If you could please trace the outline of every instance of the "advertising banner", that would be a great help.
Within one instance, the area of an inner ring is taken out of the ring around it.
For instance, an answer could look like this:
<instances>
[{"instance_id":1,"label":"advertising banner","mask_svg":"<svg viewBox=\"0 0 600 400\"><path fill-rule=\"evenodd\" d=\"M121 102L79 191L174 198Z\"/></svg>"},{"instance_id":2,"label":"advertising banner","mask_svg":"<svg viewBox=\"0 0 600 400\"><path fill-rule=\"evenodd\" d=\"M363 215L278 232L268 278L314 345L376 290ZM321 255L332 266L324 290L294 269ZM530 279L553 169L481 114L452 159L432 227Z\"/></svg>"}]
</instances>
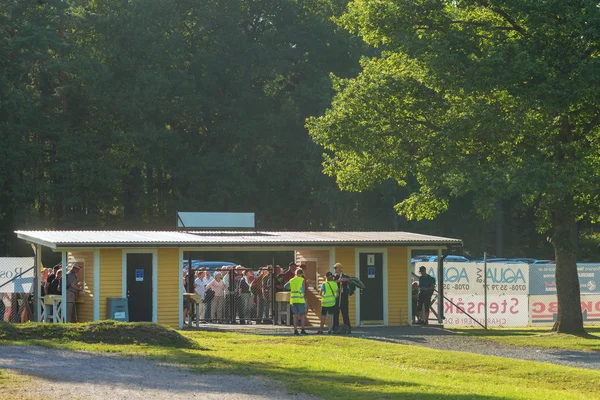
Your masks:
<instances>
[{"instance_id":1,"label":"advertising banner","mask_svg":"<svg viewBox=\"0 0 600 400\"><path fill-rule=\"evenodd\" d=\"M20 258L7 257L5 258L0 258L0 293L31 293L34 274L34 258L30 257Z\"/></svg>"},{"instance_id":2,"label":"advertising banner","mask_svg":"<svg viewBox=\"0 0 600 400\"><path fill-rule=\"evenodd\" d=\"M556 294L555 270L556 264L542 264L540 265L531 265L529 277L530 281L530 290L532 295ZM588 264L578 263L577 268L579 277L581 294L600 294L600 264Z\"/></svg>"},{"instance_id":3,"label":"advertising banner","mask_svg":"<svg viewBox=\"0 0 600 400\"><path fill-rule=\"evenodd\" d=\"M527 264L509 264L491 263L487 265L487 274L488 294L504 294L527 295L529 290L529 268ZM451 294L461 294L484 295L484 263L444 263L444 290L446 295ZM437 262L417 262L415 265L415 273L418 277L418 270L420 266L425 266L428 274L434 277L438 282L437 271Z\"/></svg>"},{"instance_id":4,"label":"advertising banner","mask_svg":"<svg viewBox=\"0 0 600 400\"><path fill-rule=\"evenodd\" d=\"M487 306L488 310L487 317L488 326L493 327L514 327L527 325L528 321L528 295L488 295L488 299ZM484 296L478 295L447 295L447 300L444 301L444 325L451 326L480 326L460 310L464 310L482 324L485 325L485 300ZM432 308L437 311L437 301Z\"/></svg>"},{"instance_id":5,"label":"advertising banner","mask_svg":"<svg viewBox=\"0 0 600 400\"><path fill-rule=\"evenodd\" d=\"M532 295L530 298L530 324L533 326L551 326L556 320L558 309L557 299L555 295ZM600 295L581 295L581 309L582 309L584 325L600 325Z\"/></svg>"}]
</instances>

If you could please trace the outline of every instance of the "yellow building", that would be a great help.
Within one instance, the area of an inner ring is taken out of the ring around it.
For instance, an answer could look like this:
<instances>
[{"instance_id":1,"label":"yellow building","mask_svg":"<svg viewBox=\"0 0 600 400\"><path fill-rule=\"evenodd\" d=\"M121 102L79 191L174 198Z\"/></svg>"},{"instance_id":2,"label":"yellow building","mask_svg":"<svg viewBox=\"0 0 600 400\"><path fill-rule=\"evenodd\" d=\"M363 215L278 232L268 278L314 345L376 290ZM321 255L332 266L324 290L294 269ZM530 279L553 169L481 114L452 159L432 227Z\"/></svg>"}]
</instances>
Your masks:
<instances>
[{"instance_id":1,"label":"yellow building","mask_svg":"<svg viewBox=\"0 0 600 400\"><path fill-rule=\"evenodd\" d=\"M307 278L313 282L308 298L317 315L319 311L318 286L336 262L342 263L346 275L359 277L367 287L350 298L349 313L352 326L376 325L395 326L411 324L411 254L414 249L426 249L440 253L449 247L462 246L461 240L403 232L263 232L201 231L193 232L164 231L16 231L18 237L34 245L39 266L43 247L62 254L63 265L78 263L82 267L77 277L85 286L77 312L79 321L94 321L107 319L107 298L128 298L130 321L150 321L174 327L183 327L183 268L186 251L295 251L296 262L306 264Z\"/></svg>"}]
</instances>

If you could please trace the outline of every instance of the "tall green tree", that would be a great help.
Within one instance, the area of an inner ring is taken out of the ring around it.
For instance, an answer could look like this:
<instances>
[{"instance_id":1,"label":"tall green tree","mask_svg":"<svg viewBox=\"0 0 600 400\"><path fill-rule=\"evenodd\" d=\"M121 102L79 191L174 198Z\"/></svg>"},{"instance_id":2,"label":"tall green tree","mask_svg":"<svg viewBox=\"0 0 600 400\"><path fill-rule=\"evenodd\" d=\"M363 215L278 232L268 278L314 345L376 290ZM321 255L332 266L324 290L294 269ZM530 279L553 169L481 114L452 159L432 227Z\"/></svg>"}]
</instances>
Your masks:
<instances>
[{"instance_id":1,"label":"tall green tree","mask_svg":"<svg viewBox=\"0 0 600 400\"><path fill-rule=\"evenodd\" d=\"M362 59L362 72L354 79L335 79L336 97L325 115L307 121L313 139L327 150L324 172L335 176L341 189L358 191L365 190L386 179L393 179L403 186L410 178L418 182L418 189L397 204L396 209L410 219L430 219L447 210L450 198L472 194L475 207L483 215L491 215L501 199L518 199L523 205L534 209L538 229L546 234L555 251L558 314L553 330L575 334L584 332L576 260L577 222L582 219L597 220L600 215L600 30L600 17L597 2L587 1L532 0L506 1L487 0L445 1L357 0L351 3L339 23L383 51L381 57Z\"/></svg>"}]
</instances>

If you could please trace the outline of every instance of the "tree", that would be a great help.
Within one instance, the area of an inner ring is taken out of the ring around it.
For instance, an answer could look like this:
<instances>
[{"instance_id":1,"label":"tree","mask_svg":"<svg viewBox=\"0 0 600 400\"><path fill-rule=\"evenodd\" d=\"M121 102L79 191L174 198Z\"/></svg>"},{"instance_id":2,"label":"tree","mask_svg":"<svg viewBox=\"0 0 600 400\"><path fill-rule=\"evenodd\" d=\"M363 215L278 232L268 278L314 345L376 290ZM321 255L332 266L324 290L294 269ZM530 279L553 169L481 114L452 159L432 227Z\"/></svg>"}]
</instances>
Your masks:
<instances>
[{"instance_id":1,"label":"tree","mask_svg":"<svg viewBox=\"0 0 600 400\"><path fill-rule=\"evenodd\" d=\"M524 0L514 1L481 0L451 1L428 0L414 1L361 0L352 2L338 23L382 50L381 57L362 59L362 72L355 78L333 80L337 94L329 110L322 116L309 119L307 125L314 140L326 149L324 172L336 177L339 187L359 192L391 178L404 186L409 179L417 182L418 190L396 205L396 210L410 219L431 219L448 208L450 198L471 195L478 213L490 216L500 200L517 198L524 207L534 207L537 229L546 234L555 251L558 313L554 331L578 334L584 332L576 260L577 221L585 219L595 222L600 215L600 103L600 17L596 2L577 2Z\"/></svg>"}]
</instances>

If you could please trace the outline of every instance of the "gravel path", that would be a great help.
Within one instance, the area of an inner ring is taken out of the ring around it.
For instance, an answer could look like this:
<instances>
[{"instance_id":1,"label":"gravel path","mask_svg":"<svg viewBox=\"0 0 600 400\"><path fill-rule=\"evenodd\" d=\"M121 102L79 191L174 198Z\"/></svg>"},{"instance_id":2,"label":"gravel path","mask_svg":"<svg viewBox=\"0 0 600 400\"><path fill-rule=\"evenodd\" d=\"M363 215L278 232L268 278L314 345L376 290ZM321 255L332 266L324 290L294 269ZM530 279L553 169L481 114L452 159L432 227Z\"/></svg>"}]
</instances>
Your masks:
<instances>
[{"instance_id":1,"label":"gravel path","mask_svg":"<svg viewBox=\"0 0 600 400\"><path fill-rule=\"evenodd\" d=\"M262 378L209 374L205 375L189 373L173 367L162 365L144 358L71 351L25 346L0 346L0 369L5 369L32 378L32 383L26 384L22 388L8 391L0 388L0 398L45 399L49 400L60 399L110 400L125 399L152 399L187 400L191 399L228 400L280 399L311 400L316 398L298 394L289 393L279 384Z\"/></svg>"}]
</instances>

